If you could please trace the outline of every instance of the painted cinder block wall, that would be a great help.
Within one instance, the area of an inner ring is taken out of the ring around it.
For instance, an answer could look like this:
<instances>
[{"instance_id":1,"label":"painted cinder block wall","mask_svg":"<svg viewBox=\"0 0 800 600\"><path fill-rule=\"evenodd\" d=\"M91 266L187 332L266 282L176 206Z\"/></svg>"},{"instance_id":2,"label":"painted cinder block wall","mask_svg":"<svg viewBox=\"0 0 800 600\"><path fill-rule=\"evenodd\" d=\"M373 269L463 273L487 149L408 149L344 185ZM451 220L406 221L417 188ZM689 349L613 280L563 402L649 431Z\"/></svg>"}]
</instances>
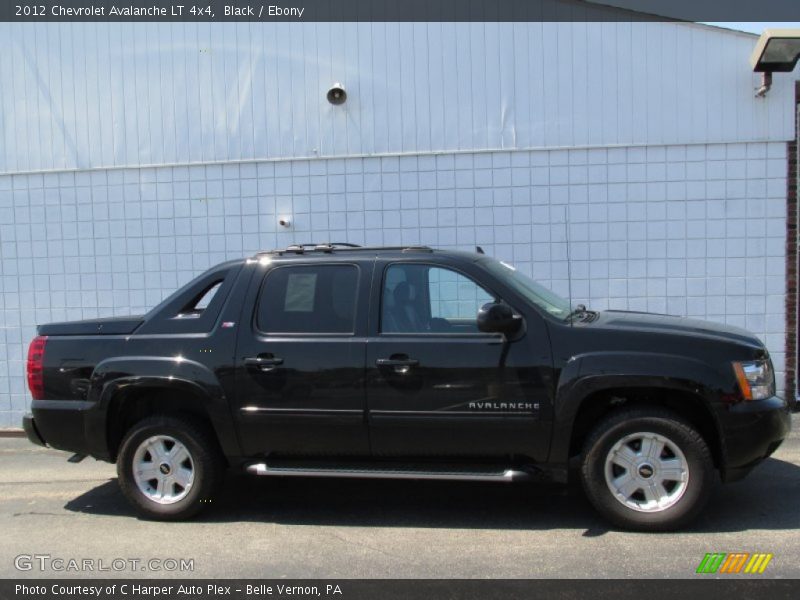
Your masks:
<instances>
[{"instance_id":1,"label":"painted cinder block wall","mask_svg":"<svg viewBox=\"0 0 800 600\"><path fill-rule=\"evenodd\" d=\"M767 343L782 382L784 346L786 144L755 143L472 153L105 170L0 177L0 196L13 205L0 209L0 226L7 227L2 243L2 312L0 353L0 425L16 426L28 403L23 370L26 346L39 322L144 312L204 269L224 260L299 241L344 240L361 244L421 244L468 250L480 244L488 254L511 262L560 294L568 295L567 239L570 245L573 299L593 307L665 312L725 322L750 329ZM289 231L278 225L280 216L292 216Z\"/></svg>"},{"instance_id":2,"label":"painted cinder block wall","mask_svg":"<svg viewBox=\"0 0 800 600\"><path fill-rule=\"evenodd\" d=\"M768 344L783 384L786 344L787 142L794 137L792 76L777 77L767 99L752 98L757 82L745 63L755 37L695 25L670 23L362 24L309 24L300 25L88 24L0 27L0 42L13 60L0 62L0 310L0 427L17 427L29 401L24 378L25 351L38 322L143 312L206 268L225 259L295 242L334 240L370 244L424 244L469 250L478 244L566 296L568 241L574 299L595 307L667 312L726 322L751 329ZM323 97L332 82L343 81L350 95L344 107L331 107ZM691 63L688 52L707 52L708 64ZM281 216L291 216L291 230L277 225Z\"/></svg>"}]
</instances>

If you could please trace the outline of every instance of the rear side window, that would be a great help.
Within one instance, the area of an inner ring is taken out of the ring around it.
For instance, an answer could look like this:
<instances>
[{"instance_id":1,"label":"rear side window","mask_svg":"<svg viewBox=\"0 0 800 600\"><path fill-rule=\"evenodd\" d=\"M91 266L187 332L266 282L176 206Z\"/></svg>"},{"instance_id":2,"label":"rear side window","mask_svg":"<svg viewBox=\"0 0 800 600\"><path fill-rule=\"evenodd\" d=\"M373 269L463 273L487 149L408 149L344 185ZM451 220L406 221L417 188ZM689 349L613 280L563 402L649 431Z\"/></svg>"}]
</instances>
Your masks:
<instances>
[{"instance_id":1,"label":"rear side window","mask_svg":"<svg viewBox=\"0 0 800 600\"><path fill-rule=\"evenodd\" d=\"M355 311L359 269L353 265L299 265L276 268L267 275L262 288L257 309L256 325L259 330L266 333L280 333L323 334L327 333L352 334L355 329Z\"/></svg>"},{"instance_id":2,"label":"rear side window","mask_svg":"<svg viewBox=\"0 0 800 600\"><path fill-rule=\"evenodd\" d=\"M202 333L211 331L217 321L223 306L228 298L243 267L243 261L232 261L217 266L205 272L169 296L149 312L145 322L136 332L140 334Z\"/></svg>"},{"instance_id":3,"label":"rear side window","mask_svg":"<svg viewBox=\"0 0 800 600\"><path fill-rule=\"evenodd\" d=\"M178 318L199 318L208 307L219 289L223 281L221 280L214 283L203 291L182 308L176 316Z\"/></svg>"}]
</instances>

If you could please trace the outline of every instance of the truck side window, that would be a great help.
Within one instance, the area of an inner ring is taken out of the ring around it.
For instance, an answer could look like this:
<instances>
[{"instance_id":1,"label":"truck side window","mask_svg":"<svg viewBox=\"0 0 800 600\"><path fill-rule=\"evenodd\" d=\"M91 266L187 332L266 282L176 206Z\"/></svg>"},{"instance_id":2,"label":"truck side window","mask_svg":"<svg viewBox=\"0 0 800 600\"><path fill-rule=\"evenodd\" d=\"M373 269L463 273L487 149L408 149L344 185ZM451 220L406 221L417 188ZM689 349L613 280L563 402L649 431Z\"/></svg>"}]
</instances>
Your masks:
<instances>
[{"instance_id":1,"label":"truck side window","mask_svg":"<svg viewBox=\"0 0 800 600\"><path fill-rule=\"evenodd\" d=\"M181 309L176 318L199 318L203 313L213 299L220 287L223 281L221 280L214 283L200 294L188 304Z\"/></svg>"},{"instance_id":2,"label":"truck side window","mask_svg":"<svg viewBox=\"0 0 800 600\"><path fill-rule=\"evenodd\" d=\"M266 333L300 333L317 334L324 333L353 334L355 325L355 311L358 281L358 269L353 265L300 265L274 268L267 276L263 284L257 309L256 325L259 330Z\"/></svg>"},{"instance_id":3,"label":"truck side window","mask_svg":"<svg viewBox=\"0 0 800 600\"><path fill-rule=\"evenodd\" d=\"M385 273L382 297L382 312L381 331L388 333L474 333L478 331L476 321L478 309L484 304L494 300L493 296L468 277L453 270L432 265L403 263L390 266Z\"/></svg>"}]
</instances>

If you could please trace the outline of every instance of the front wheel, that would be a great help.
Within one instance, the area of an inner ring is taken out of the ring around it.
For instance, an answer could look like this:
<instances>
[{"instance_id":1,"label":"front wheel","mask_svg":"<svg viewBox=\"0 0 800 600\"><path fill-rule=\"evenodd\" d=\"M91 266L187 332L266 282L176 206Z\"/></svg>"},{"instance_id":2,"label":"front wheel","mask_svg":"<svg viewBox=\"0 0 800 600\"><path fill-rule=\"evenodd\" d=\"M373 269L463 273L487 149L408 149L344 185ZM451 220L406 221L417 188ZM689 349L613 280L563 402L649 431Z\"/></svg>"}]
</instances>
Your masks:
<instances>
[{"instance_id":1,"label":"front wheel","mask_svg":"<svg viewBox=\"0 0 800 600\"><path fill-rule=\"evenodd\" d=\"M118 478L123 493L143 517L160 520L180 520L192 517L209 503L224 477L225 465L213 436L205 427L189 418L166 416L156 416L141 421L132 427L123 440L117 461Z\"/></svg>"},{"instance_id":2,"label":"front wheel","mask_svg":"<svg viewBox=\"0 0 800 600\"><path fill-rule=\"evenodd\" d=\"M679 529L696 517L707 502L714 479L714 467L708 445L696 429L676 415L666 410L638 408L617 413L604 420L593 430L585 444L581 471L583 487L590 501L601 514L615 524L624 528L645 531L665 531Z\"/></svg>"}]
</instances>

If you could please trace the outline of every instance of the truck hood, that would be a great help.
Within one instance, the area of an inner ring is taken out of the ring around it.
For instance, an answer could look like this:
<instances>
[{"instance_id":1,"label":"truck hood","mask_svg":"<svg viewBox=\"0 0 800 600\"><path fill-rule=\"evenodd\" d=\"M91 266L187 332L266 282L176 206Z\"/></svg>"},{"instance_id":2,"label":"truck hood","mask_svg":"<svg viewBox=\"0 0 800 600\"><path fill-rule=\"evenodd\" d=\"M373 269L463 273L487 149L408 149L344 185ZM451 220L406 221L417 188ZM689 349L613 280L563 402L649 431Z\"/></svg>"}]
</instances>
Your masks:
<instances>
[{"instance_id":1,"label":"truck hood","mask_svg":"<svg viewBox=\"0 0 800 600\"><path fill-rule=\"evenodd\" d=\"M749 331L734 326L691 318L651 313L628 311L609 310L600 312L598 318L594 324L602 327L621 330L696 336L701 335L712 338L741 343L762 348L764 344Z\"/></svg>"}]
</instances>

